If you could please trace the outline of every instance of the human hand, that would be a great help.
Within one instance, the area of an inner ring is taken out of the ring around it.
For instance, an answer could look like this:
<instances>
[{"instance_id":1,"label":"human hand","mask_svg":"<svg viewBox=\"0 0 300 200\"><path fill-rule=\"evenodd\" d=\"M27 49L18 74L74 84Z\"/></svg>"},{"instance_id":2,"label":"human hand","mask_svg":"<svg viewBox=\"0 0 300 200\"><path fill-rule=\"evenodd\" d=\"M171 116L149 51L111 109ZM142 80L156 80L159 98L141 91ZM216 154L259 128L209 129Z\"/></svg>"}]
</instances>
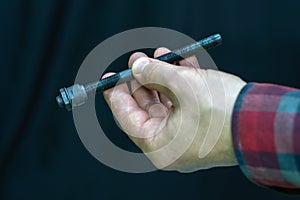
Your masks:
<instances>
[{"instance_id":1,"label":"human hand","mask_svg":"<svg viewBox=\"0 0 300 200\"><path fill-rule=\"evenodd\" d=\"M184 60L180 61L180 66L170 64L151 59L142 53L135 53L130 57L128 65L132 67L133 74L136 80L131 81L131 90L133 91L132 96L126 84L122 84L115 87L104 92L104 96L115 117L123 130L148 157L157 168L167 170L175 170L183 172L187 172L219 166L229 166L236 165L231 136L231 117L234 104L240 90L246 83L239 78L226 73L214 70L204 70L199 68L199 65L195 57L191 57ZM154 54L155 58L170 51L164 48L158 48ZM104 75L104 77L111 75L111 73Z\"/></svg>"}]
</instances>

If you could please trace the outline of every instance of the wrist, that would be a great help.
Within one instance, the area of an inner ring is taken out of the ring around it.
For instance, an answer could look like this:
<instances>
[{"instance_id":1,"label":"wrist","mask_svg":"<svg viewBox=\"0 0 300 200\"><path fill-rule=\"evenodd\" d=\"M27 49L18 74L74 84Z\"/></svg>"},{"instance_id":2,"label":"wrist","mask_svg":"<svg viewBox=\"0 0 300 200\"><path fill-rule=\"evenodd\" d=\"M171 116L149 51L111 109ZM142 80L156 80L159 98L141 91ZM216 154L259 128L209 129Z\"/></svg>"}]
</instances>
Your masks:
<instances>
[{"instance_id":1,"label":"wrist","mask_svg":"<svg viewBox=\"0 0 300 200\"><path fill-rule=\"evenodd\" d=\"M236 165L238 164L237 159L235 153L233 141L232 126L233 113L236 102L239 96L241 91L247 83L238 78L239 80L237 84L235 84L233 88L235 92L234 93L230 93L231 95L231 97L225 98L230 99L229 103L227 107L228 108L227 111L228 115L227 116L228 131L226 131L226 142L228 149L227 148L228 156L228 161L233 163Z\"/></svg>"}]
</instances>

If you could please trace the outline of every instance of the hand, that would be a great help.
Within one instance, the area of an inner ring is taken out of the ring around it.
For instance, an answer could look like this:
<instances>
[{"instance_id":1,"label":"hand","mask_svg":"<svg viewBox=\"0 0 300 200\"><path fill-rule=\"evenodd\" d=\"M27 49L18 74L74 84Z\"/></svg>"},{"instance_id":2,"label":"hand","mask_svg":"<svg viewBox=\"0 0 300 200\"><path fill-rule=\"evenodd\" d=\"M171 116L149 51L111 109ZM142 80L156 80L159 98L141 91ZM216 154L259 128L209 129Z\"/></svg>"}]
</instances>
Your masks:
<instances>
[{"instance_id":1,"label":"hand","mask_svg":"<svg viewBox=\"0 0 300 200\"><path fill-rule=\"evenodd\" d=\"M187 172L219 166L231 166L237 164L233 149L231 134L231 117L234 103L241 89L246 83L239 78L226 73L214 70L201 70L195 57L191 57L184 60L180 61L180 66L170 64L149 58L144 53L135 53L130 57L128 65L132 67L135 80L131 81L131 87L133 94L131 95L126 84L122 84L115 87L104 92L104 96L115 117L119 123L123 130L148 157L157 168L167 170L175 170L183 172ZM170 51L165 48L159 48L154 53L155 58ZM104 75L104 77L111 75L111 73Z\"/></svg>"}]
</instances>

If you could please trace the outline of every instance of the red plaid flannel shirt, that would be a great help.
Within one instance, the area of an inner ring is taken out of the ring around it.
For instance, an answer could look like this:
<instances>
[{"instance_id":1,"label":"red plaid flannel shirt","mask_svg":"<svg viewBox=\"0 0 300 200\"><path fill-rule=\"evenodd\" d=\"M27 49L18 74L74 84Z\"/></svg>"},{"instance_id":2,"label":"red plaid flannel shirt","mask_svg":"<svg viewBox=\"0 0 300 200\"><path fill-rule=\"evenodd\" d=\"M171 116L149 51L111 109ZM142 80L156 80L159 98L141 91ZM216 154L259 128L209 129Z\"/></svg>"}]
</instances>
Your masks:
<instances>
[{"instance_id":1,"label":"red plaid flannel shirt","mask_svg":"<svg viewBox=\"0 0 300 200\"><path fill-rule=\"evenodd\" d=\"M249 83L241 91L235 104L232 120L232 129L235 152L240 168L247 177L254 182L260 185L273 188L282 191L290 193L300 193L300 90L271 84L265 84Z\"/></svg>"}]
</instances>

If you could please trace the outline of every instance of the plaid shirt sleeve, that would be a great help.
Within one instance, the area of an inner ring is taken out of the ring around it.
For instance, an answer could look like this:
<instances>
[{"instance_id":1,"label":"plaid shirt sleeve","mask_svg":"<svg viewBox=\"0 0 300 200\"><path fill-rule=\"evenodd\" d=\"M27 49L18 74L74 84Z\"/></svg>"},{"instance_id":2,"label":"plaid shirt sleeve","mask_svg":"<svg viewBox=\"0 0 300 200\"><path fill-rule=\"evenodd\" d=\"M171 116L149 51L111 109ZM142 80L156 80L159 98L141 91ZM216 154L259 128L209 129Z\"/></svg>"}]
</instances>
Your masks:
<instances>
[{"instance_id":1,"label":"plaid shirt sleeve","mask_svg":"<svg viewBox=\"0 0 300 200\"><path fill-rule=\"evenodd\" d=\"M262 186L273 188L277 190L289 193L300 193L300 90L271 84L265 84L249 83L243 88L238 97L234 109L232 119L232 127L233 141L236 157L240 167L244 174L252 181Z\"/></svg>"}]
</instances>

